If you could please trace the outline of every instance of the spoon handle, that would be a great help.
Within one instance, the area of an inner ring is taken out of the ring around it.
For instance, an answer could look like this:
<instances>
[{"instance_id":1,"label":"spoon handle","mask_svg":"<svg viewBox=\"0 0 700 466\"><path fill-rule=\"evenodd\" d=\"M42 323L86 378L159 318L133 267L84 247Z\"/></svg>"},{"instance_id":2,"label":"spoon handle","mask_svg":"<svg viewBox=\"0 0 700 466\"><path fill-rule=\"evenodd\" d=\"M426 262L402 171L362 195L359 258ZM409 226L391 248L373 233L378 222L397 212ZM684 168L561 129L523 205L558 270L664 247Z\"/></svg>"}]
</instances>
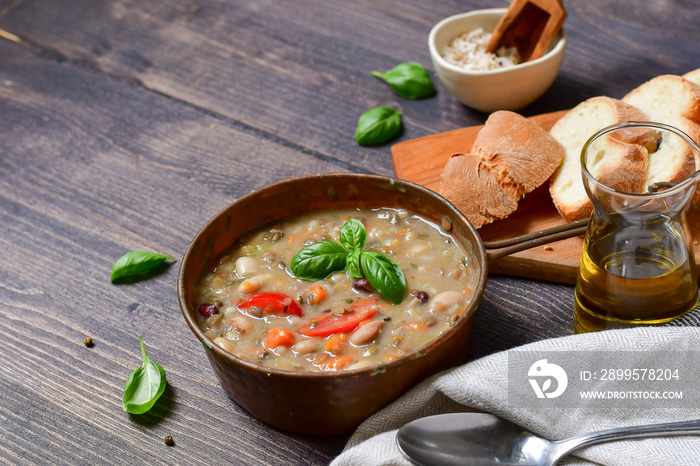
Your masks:
<instances>
[{"instance_id":1,"label":"spoon handle","mask_svg":"<svg viewBox=\"0 0 700 466\"><path fill-rule=\"evenodd\" d=\"M554 464L562 457L572 451L590 445L615 440L645 437L655 437L685 434L700 434L700 420L678 422L638 426L627 427L605 430L582 435L557 442L553 442L555 445L551 452L551 458Z\"/></svg>"}]
</instances>

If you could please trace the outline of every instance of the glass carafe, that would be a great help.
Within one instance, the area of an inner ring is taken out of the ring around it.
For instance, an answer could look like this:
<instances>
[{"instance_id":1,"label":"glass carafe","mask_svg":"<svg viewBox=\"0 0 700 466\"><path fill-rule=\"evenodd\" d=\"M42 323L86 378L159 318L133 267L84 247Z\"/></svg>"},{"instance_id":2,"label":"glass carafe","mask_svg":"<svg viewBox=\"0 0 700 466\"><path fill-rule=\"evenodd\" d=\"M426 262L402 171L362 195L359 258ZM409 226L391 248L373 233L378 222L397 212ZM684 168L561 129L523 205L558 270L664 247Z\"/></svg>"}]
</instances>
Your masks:
<instances>
[{"instance_id":1,"label":"glass carafe","mask_svg":"<svg viewBox=\"0 0 700 466\"><path fill-rule=\"evenodd\" d=\"M698 175L695 168L700 160L700 148L686 134L668 125L646 122L624 122L599 131L584 145L581 157L583 183L593 208L582 251L576 288L574 310L574 332L578 333L615 328L666 323L696 307L698 303L698 287L693 242L685 214L695 194ZM640 184L643 194L623 191L608 185ZM648 163L650 176L646 176L643 164Z\"/></svg>"}]
</instances>

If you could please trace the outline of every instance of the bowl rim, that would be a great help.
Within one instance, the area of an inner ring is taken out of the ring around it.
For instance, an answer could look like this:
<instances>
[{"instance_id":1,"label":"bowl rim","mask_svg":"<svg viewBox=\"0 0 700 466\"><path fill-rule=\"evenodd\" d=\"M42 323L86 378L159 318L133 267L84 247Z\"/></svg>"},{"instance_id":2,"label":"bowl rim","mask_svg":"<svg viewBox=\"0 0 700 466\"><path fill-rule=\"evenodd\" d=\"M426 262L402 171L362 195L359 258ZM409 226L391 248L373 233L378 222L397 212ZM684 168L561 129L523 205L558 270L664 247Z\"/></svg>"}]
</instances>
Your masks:
<instances>
[{"instance_id":1,"label":"bowl rim","mask_svg":"<svg viewBox=\"0 0 700 466\"><path fill-rule=\"evenodd\" d=\"M448 200L436 192L410 181L387 176L347 172L329 173L299 176L274 183L252 191L228 204L208 220L192 239L180 263L177 285L178 299L181 312L190 329L201 343L219 357L245 369L262 375L301 379L339 379L371 376L391 370L396 366L400 367L419 357L440 344L460 328L468 325L480 303L484 292L488 271L488 260L484 246L476 230L466 216ZM347 177L372 180L379 183L403 184L417 190L423 194L436 199L446 204L449 210L453 211L453 224L456 217L465 224L475 240L472 244L473 254L481 261L480 274L474 286L474 294L464 312L454 324L436 338L415 350L390 361L362 368L330 372L290 371L265 366L241 359L221 348L205 335L193 316L187 309L184 273L190 258L197 252L192 248L199 236L229 210L233 205L261 195L283 185L326 176L330 176L343 178Z\"/></svg>"},{"instance_id":2,"label":"bowl rim","mask_svg":"<svg viewBox=\"0 0 700 466\"><path fill-rule=\"evenodd\" d=\"M482 9L454 15L445 18L433 26L429 34L428 40L429 50L431 55L441 66L454 72L469 76L492 76L525 69L536 66L545 61L553 58L564 50L567 44L567 37L564 27L561 28L556 37L560 37L554 45L547 53L536 59L510 67L491 70L468 70L452 64L445 60L437 50L435 43L435 37L440 29L450 23L474 16L499 14L503 16L508 8L493 8L491 9Z\"/></svg>"}]
</instances>

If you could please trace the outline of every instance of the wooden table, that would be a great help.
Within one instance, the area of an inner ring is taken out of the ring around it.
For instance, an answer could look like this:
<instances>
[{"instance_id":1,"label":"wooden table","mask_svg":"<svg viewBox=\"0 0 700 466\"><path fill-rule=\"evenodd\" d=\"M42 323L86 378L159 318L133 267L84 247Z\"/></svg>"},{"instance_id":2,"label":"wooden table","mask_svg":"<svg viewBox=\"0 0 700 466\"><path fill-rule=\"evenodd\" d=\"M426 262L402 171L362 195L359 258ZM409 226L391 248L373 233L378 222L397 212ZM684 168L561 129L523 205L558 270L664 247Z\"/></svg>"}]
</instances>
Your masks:
<instances>
[{"instance_id":1,"label":"wooden table","mask_svg":"<svg viewBox=\"0 0 700 466\"><path fill-rule=\"evenodd\" d=\"M403 61L418 61L432 71L427 48L427 32L440 19L466 10L507 6L503 0L473 1L185 0L98 1L94 0L0 0L0 439L0 463L73 464L110 463L325 464L339 452L346 438L312 438L276 431L251 418L222 392L201 348L182 319L176 297L177 264L150 280L116 287L108 280L113 261L129 250L152 250L180 258L197 230L222 207L254 189L295 176L319 172L348 171L393 175L390 147L360 148L353 137L360 113L377 105L392 105L404 111L404 140L483 122L487 116L458 104L439 83L437 97L418 101L402 100L369 72L388 69ZM565 109L597 94L617 97L658 74L679 74L700 67L700 9L691 1L591 0L567 3L569 48L559 77L546 95L521 113L531 115ZM470 359L525 343L571 333L573 287L492 275L475 320ZM166 369L169 385L164 396L147 416L124 414L120 401L126 376L140 364L138 334L143 335L151 357ZM174 436L175 447L163 444L165 434ZM89 335L96 345L88 350L82 340Z\"/></svg>"}]
</instances>

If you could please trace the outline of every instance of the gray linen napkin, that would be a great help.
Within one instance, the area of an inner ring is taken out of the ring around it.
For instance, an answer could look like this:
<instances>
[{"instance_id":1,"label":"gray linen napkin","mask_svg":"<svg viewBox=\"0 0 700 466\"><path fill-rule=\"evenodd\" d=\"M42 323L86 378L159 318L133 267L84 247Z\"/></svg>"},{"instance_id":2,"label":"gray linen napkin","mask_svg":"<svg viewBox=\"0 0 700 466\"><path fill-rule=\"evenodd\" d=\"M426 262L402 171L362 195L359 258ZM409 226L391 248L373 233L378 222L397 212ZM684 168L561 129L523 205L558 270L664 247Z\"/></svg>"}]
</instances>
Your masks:
<instances>
[{"instance_id":1,"label":"gray linen napkin","mask_svg":"<svg viewBox=\"0 0 700 466\"><path fill-rule=\"evenodd\" d=\"M527 408L515 408L507 405L507 367L509 354L513 351L629 351L629 367L645 367L645 351L700 351L700 329L693 327L654 327L605 331L545 340L488 356L433 376L412 389L400 398L365 421L350 439L344 451L332 462L330 466L357 465L411 465L402 456L395 443L397 429L408 422L421 417L448 412L483 411L498 415L548 439L556 440L605 429L627 426L700 419L700 408L695 404L687 408L641 409L630 403L623 408L597 410L590 408L572 408L565 411ZM576 458L569 457L560 464L592 464L619 465L700 465L700 436L677 436L611 442L588 447L575 452ZM694 313L675 325L693 325L699 314Z\"/></svg>"}]
</instances>

